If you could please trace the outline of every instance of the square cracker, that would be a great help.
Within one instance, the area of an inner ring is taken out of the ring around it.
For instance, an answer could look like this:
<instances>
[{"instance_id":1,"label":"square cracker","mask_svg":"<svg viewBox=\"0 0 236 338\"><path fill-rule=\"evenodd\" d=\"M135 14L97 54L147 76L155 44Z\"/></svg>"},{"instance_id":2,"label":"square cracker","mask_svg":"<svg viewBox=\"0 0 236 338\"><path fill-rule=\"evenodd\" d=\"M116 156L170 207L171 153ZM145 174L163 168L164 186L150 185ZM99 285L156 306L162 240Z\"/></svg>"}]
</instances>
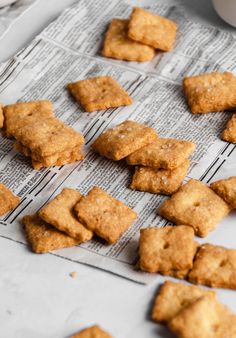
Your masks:
<instances>
[{"instance_id":1,"label":"square cracker","mask_svg":"<svg viewBox=\"0 0 236 338\"><path fill-rule=\"evenodd\" d=\"M184 309L175 317L168 323L169 328L180 338L225 338L227 337L232 338L236 337L236 316L226 307L220 303L213 297L206 295L201 297L197 300Z\"/></svg>"},{"instance_id":2,"label":"square cracker","mask_svg":"<svg viewBox=\"0 0 236 338\"><path fill-rule=\"evenodd\" d=\"M190 163L187 159L182 165L172 170L151 168L149 167L137 167L135 170L130 187L132 189L153 193L170 195L177 191L181 185L183 180L187 173Z\"/></svg>"},{"instance_id":3,"label":"square cracker","mask_svg":"<svg viewBox=\"0 0 236 338\"><path fill-rule=\"evenodd\" d=\"M117 242L120 237L131 225L135 220L137 218L137 214L130 208L121 202L109 195L105 191L98 187L93 187L86 196L82 197L75 207L75 211L79 220L89 229L94 232L100 237L106 240L109 244L113 244Z\"/></svg>"},{"instance_id":4,"label":"square cracker","mask_svg":"<svg viewBox=\"0 0 236 338\"><path fill-rule=\"evenodd\" d=\"M196 147L194 143L190 141L174 139L172 138L158 138L152 143L142 148L137 150L127 157L127 163L131 165L139 165L151 167L156 168L160 168L172 170L178 167L189 157Z\"/></svg>"},{"instance_id":5,"label":"square cracker","mask_svg":"<svg viewBox=\"0 0 236 338\"><path fill-rule=\"evenodd\" d=\"M72 336L69 338L112 338L108 333L101 329L98 325L94 325L93 327L87 328Z\"/></svg>"},{"instance_id":6,"label":"square cracker","mask_svg":"<svg viewBox=\"0 0 236 338\"><path fill-rule=\"evenodd\" d=\"M221 73L217 72L213 72L190 77L186 77L183 81L183 89L188 102L188 104L192 113L206 113L227 110L232 109L236 107L236 77L232 73L228 72Z\"/></svg>"},{"instance_id":7,"label":"square cracker","mask_svg":"<svg viewBox=\"0 0 236 338\"><path fill-rule=\"evenodd\" d=\"M30 149L31 152L37 154L42 157L49 156L58 153L66 151L69 149L72 149L84 143L84 137L78 132L77 132L72 128L66 125L58 119L49 117L41 120L36 121L32 124L30 124L23 126L19 129L14 132L15 138L24 146Z\"/></svg>"},{"instance_id":8,"label":"square cracker","mask_svg":"<svg viewBox=\"0 0 236 338\"><path fill-rule=\"evenodd\" d=\"M64 188L59 195L58 195L52 200L47 204L43 206L39 212L39 216L46 222L61 231L66 233L71 237L75 238L82 242L90 240L92 237L93 233L82 225L76 218L73 210L74 206L78 203L82 196L77 190L72 189L68 188Z\"/></svg>"},{"instance_id":9,"label":"square cracker","mask_svg":"<svg viewBox=\"0 0 236 338\"><path fill-rule=\"evenodd\" d=\"M3 106L1 103L0 105L0 128L3 128L4 122Z\"/></svg>"},{"instance_id":10,"label":"square cracker","mask_svg":"<svg viewBox=\"0 0 236 338\"><path fill-rule=\"evenodd\" d=\"M46 253L50 251L60 249L60 248L71 247L80 244L80 241L70 237L67 235L50 226L50 225L46 223L36 215L29 215L24 217L22 221L24 225L27 239L31 245L33 251L37 253Z\"/></svg>"},{"instance_id":11,"label":"square cracker","mask_svg":"<svg viewBox=\"0 0 236 338\"><path fill-rule=\"evenodd\" d=\"M116 107L124 106L132 104L133 102L132 98L129 95L112 77L106 76L100 76L83 80L73 83L68 84L67 87L73 97L79 102L86 112L90 112Z\"/></svg>"},{"instance_id":12,"label":"square cracker","mask_svg":"<svg viewBox=\"0 0 236 338\"><path fill-rule=\"evenodd\" d=\"M107 32L105 38L102 53L103 56L109 57L117 59L132 61L148 61L152 59L155 54L155 50L150 46L144 45L138 42L134 41L129 38L127 34L128 26L128 20L117 19L113 19L110 24Z\"/></svg>"},{"instance_id":13,"label":"square cracker","mask_svg":"<svg viewBox=\"0 0 236 338\"><path fill-rule=\"evenodd\" d=\"M185 224L193 227L196 235L203 237L207 236L209 231L213 230L220 221L224 217L229 213L230 209L223 199L216 194L216 193L203 183L199 181L191 179L189 182L182 186L180 188L176 193L172 195L170 199L164 202L161 206L159 210L160 215L169 220L177 224Z\"/></svg>"},{"instance_id":14,"label":"square cracker","mask_svg":"<svg viewBox=\"0 0 236 338\"><path fill-rule=\"evenodd\" d=\"M185 308L202 296L205 295L209 295L215 298L217 293L199 287L181 283L177 283L170 281L165 281L162 285L156 297L152 311L152 318L154 321L167 323L169 321L181 312Z\"/></svg>"},{"instance_id":15,"label":"square cracker","mask_svg":"<svg viewBox=\"0 0 236 338\"><path fill-rule=\"evenodd\" d=\"M16 196L4 185L0 183L0 216L1 216L14 209L20 202L20 198Z\"/></svg>"},{"instance_id":16,"label":"square cracker","mask_svg":"<svg viewBox=\"0 0 236 338\"><path fill-rule=\"evenodd\" d=\"M219 287L232 289L236 289L236 249L229 249L219 246L208 244L202 245L195 258L194 262L193 267L188 276L189 281L193 283L207 285L213 287Z\"/></svg>"},{"instance_id":17,"label":"square cracker","mask_svg":"<svg viewBox=\"0 0 236 338\"><path fill-rule=\"evenodd\" d=\"M4 119L4 123L5 133L7 137L15 136L15 132L22 127L35 122L36 121L41 121L45 118L54 116L53 107L51 102L47 100L40 100L36 101L26 102L21 102L5 106L3 110L5 121Z\"/></svg>"},{"instance_id":18,"label":"square cracker","mask_svg":"<svg viewBox=\"0 0 236 338\"><path fill-rule=\"evenodd\" d=\"M151 143L158 138L158 136L155 130L144 125L131 120L127 120L113 128L109 129L100 135L95 141L92 146L100 155L116 161L122 159L144 146Z\"/></svg>"},{"instance_id":19,"label":"square cracker","mask_svg":"<svg viewBox=\"0 0 236 338\"><path fill-rule=\"evenodd\" d=\"M220 180L213 183L211 183L210 187L223 199L224 199L226 203L228 203L234 210L236 207L236 176L232 176L234 177L228 177L230 178Z\"/></svg>"},{"instance_id":20,"label":"square cracker","mask_svg":"<svg viewBox=\"0 0 236 338\"><path fill-rule=\"evenodd\" d=\"M236 114L235 112L227 123L226 127L222 133L222 135L221 136L222 140L233 143L236 143Z\"/></svg>"},{"instance_id":21,"label":"square cracker","mask_svg":"<svg viewBox=\"0 0 236 338\"><path fill-rule=\"evenodd\" d=\"M197 243L193 241L194 231L191 227L183 225L177 227L171 226L167 226L163 228L151 228L141 229L140 234L139 254L140 256L140 269L149 272L159 272L165 274L165 272L169 275L169 271L188 270L192 268L193 264L193 260L196 253Z\"/></svg>"},{"instance_id":22,"label":"square cracker","mask_svg":"<svg viewBox=\"0 0 236 338\"><path fill-rule=\"evenodd\" d=\"M177 27L176 23L166 18L152 13L141 8L135 7L132 12L130 19L129 24L128 36L132 39L151 46L157 49L164 51L170 51L173 47L175 41L176 35Z\"/></svg>"}]
</instances>

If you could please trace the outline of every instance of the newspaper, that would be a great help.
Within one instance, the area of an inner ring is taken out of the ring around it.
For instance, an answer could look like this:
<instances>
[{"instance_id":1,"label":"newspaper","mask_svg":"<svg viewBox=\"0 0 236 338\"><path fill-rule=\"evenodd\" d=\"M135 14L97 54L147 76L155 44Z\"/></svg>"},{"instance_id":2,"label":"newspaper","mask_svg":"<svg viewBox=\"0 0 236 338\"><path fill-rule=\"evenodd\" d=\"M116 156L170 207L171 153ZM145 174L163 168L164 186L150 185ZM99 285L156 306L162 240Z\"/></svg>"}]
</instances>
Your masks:
<instances>
[{"instance_id":1,"label":"newspaper","mask_svg":"<svg viewBox=\"0 0 236 338\"><path fill-rule=\"evenodd\" d=\"M63 258L91 265L141 283L147 283L157 277L137 271L139 230L144 227L155 226L164 226L169 223L159 216L157 210L166 197L158 195L129 190L128 186L132 175L132 168L128 167L124 161L114 162L100 156L92 151L90 145L103 131L127 119L138 121L156 129L160 136L193 140L198 146L191 159L191 168L185 180L193 178L209 183L221 176L235 175L236 163L236 146L220 140L219 136L229 116L229 112L201 115L194 115L190 113L183 96L181 84L183 76L216 70L222 71L226 70L235 71L236 63L236 41L232 35L211 27L207 27L188 21L180 7L161 5L157 2L145 0L120 0L109 2L102 0L90 2L81 0L66 11L55 21L51 24L25 48L19 52L16 56L0 67L0 102L5 104L36 99L48 99L53 102L57 116L66 123L82 133L86 139L85 151L87 159L78 163L36 171L31 168L30 160L12 149L12 140L1 138L0 163L0 181L4 183L22 199L18 207L0 220L0 236L18 243L26 243L25 238L20 221L24 215L34 213L56 195L65 187L72 187L85 194L95 185L103 188L110 194L133 208L139 215L138 221L125 233L116 245L109 246L93 240L78 247L60 250L51 253ZM142 63L119 61L102 57L100 53L103 36L108 24L113 17L127 18L133 6L140 6L175 20L179 26L175 49L170 53L158 53L152 62ZM67 83L81 79L101 75L111 75L129 92L135 102L130 106L91 113L86 113L70 97L65 87ZM233 248L235 231L232 226L232 217L228 217L222 222L226 225L223 238L221 224L206 240Z\"/></svg>"},{"instance_id":2,"label":"newspaper","mask_svg":"<svg viewBox=\"0 0 236 338\"><path fill-rule=\"evenodd\" d=\"M37 1L38 0L19 0L8 6L2 7L0 9L0 37L7 32L7 31L14 22L17 19Z\"/></svg>"}]
</instances>

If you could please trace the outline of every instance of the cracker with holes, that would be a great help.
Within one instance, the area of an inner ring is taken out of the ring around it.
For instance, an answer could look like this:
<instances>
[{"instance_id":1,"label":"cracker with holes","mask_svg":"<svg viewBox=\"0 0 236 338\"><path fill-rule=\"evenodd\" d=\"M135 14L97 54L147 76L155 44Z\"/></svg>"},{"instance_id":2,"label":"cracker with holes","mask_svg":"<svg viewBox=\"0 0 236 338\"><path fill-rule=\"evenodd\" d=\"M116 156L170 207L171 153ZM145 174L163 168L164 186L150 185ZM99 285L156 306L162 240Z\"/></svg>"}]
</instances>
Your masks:
<instances>
[{"instance_id":1,"label":"cracker with holes","mask_svg":"<svg viewBox=\"0 0 236 338\"><path fill-rule=\"evenodd\" d=\"M100 135L95 141L92 146L100 155L116 161L122 159L144 146L151 143L158 138L157 132L152 128L146 126L137 122L129 120L127 120L113 128L109 129Z\"/></svg>"},{"instance_id":2,"label":"cracker with holes","mask_svg":"<svg viewBox=\"0 0 236 338\"><path fill-rule=\"evenodd\" d=\"M236 289L236 249L230 249L219 246L208 244L203 244L197 254L194 262L193 267L188 276L189 281L193 283L207 285L213 287L219 287L223 288Z\"/></svg>"},{"instance_id":3,"label":"cracker with holes","mask_svg":"<svg viewBox=\"0 0 236 338\"><path fill-rule=\"evenodd\" d=\"M123 203L114 198L107 193L99 187L93 187L86 196L82 197L75 207L75 211L78 218L81 223L85 224L86 227L92 231L94 231L97 235L105 240L110 244L116 243L121 236L131 225L137 218L137 214L130 208Z\"/></svg>"},{"instance_id":4,"label":"cracker with holes","mask_svg":"<svg viewBox=\"0 0 236 338\"><path fill-rule=\"evenodd\" d=\"M176 224L185 224L193 227L195 234L201 237L205 237L209 232L213 230L220 221L229 213L230 209L227 203L205 184L199 181L191 179L189 182L182 186L180 188L176 193L172 195L170 199L164 202L161 206L159 210L160 215Z\"/></svg>"},{"instance_id":5,"label":"cracker with holes","mask_svg":"<svg viewBox=\"0 0 236 338\"><path fill-rule=\"evenodd\" d=\"M127 33L128 27L128 20L118 19L113 19L110 24L107 32L105 38L102 53L102 55L108 57L122 60L142 62L151 60L155 56L155 51L153 47L145 45L141 43L134 41L128 37Z\"/></svg>"},{"instance_id":6,"label":"cracker with holes","mask_svg":"<svg viewBox=\"0 0 236 338\"><path fill-rule=\"evenodd\" d=\"M30 124L31 125L36 121L41 121L45 118L52 117L54 116L53 107L51 102L47 100L40 100L36 101L26 102L21 102L14 104L4 106L3 110L4 116L4 125L5 133L7 137L15 137L15 131L19 130L20 128Z\"/></svg>"},{"instance_id":7,"label":"cracker with holes","mask_svg":"<svg viewBox=\"0 0 236 338\"><path fill-rule=\"evenodd\" d=\"M4 122L3 106L1 103L0 105L0 128L3 128Z\"/></svg>"},{"instance_id":8,"label":"cracker with holes","mask_svg":"<svg viewBox=\"0 0 236 338\"><path fill-rule=\"evenodd\" d=\"M82 196L77 190L72 189L68 188L64 188L59 195L58 195L41 209L39 212L39 215L44 221L53 226L57 229L65 233L71 237L78 239L81 242L89 241L92 237L93 233L78 221L74 214L73 207L78 203Z\"/></svg>"},{"instance_id":9,"label":"cracker with holes","mask_svg":"<svg viewBox=\"0 0 236 338\"><path fill-rule=\"evenodd\" d=\"M127 157L127 163L131 165L139 165L151 167L156 168L161 168L165 169L172 170L180 166L192 153L195 149L195 145L192 141L181 140L170 138L158 138L152 143L148 145L137 150Z\"/></svg>"},{"instance_id":10,"label":"cracker with holes","mask_svg":"<svg viewBox=\"0 0 236 338\"><path fill-rule=\"evenodd\" d=\"M181 185L183 180L187 173L190 163L187 159L182 165L172 170L164 169L159 169L147 167L137 167L135 170L130 187L131 189L143 191L152 193L170 195L177 191Z\"/></svg>"},{"instance_id":11,"label":"cracker with holes","mask_svg":"<svg viewBox=\"0 0 236 338\"><path fill-rule=\"evenodd\" d=\"M176 38L177 24L174 22L164 17L155 14L145 10L141 8L135 7L132 12L129 22L128 36L132 39L141 43L146 44L162 51L170 51L173 47Z\"/></svg>"},{"instance_id":12,"label":"cracker with holes","mask_svg":"<svg viewBox=\"0 0 236 338\"><path fill-rule=\"evenodd\" d=\"M236 108L236 77L232 73L228 72L221 73L219 72L213 72L190 77L186 77L183 81L183 89L189 106L192 113L205 113L221 111L228 110Z\"/></svg>"},{"instance_id":13,"label":"cracker with holes","mask_svg":"<svg viewBox=\"0 0 236 338\"><path fill-rule=\"evenodd\" d=\"M235 112L227 123L226 127L222 133L221 136L222 140L232 143L236 143L236 114Z\"/></svg>"},{"instance_id":14,"label":"cracker with holes","mask_svg":"<svg viewBox=\"0 0 236 338\"><path fill-rule=\"evenodd\" d=\"M80 244L80 241L69 236L59 231L48 224L42 220L39 216L35 215L28 216L23 217L23 222L27 239L31 245L32 249L35 253L46 253L50 251L73 246Z\"/></svg>"},{"instance_id":15,"label":"cracker with holes","mask_svg":"<svg viewBox=\"0 0 236 338\"><path fill-rule=\"evenodd\" d=\"M168 226L161 228L150 228L142 229L140 233L140 243L139 247L140 263L140 269L151 273L158 272L163 274L170 275L175 272L182 271L188 272L193 266L193 261L197 248L197 243L193 241L194 235L194 230L188 226L183 225L178 227Z\"/></svg>"},{"instance_id":16,"label":"cracker with holes","mask_svg":"<svg viewBox=\"0 0 236 338\"><path fill-rule=\"evenodd\" d=\"M72 336L69 338L112 338L111 336L97 325L94 325L94 326L87 328Z\"/></svg>"},{"instance_id":17,"label":"cracker with holes","mask_svg":"<svg viewBox=\"0 0 236 338\"><path fill-rule=\"evenodd\" d=\"M91 112L105 109L112 108L129 105L133 103L132 99L129 95L112 77L106 76L100 76L83 80L73 83L68 84L67 87L71 94L77 102L79 102L86 112Z\"/></svg>"},{"instance_id":18,"label":"cracker with holes","mask_svg":"<svg viewBox=\"0 0 236 338\"><path fill-rule=\"evenodd\" d=\"M0 216L2 216L12 210L18 206L20 202L20 198L19 197L14 195L5 185L0 183Z\"/></svg>"},{"instance_id":19,"label":"cracker with holes","mask_svg":"<svg viewBox=\"0 0 236 338\"><path fill-rule=\"evenodd\" d=\"M177 337L182 338L200 338L221 338L230 337L232 338L236 336L236 316L229 309L219 302L214 298L208 295L206 295L201 297L183 310L167 324L171 330Z\"/></svg>"},{"instance_id":20,"label":"cracker with holes","mask_svg":"<svg viewBox=\"0 0 236 338\"><path fill-rule=\"evenodd\" d=\"M156 297L152 311L152 318L154 321L167 323L168 322L177 315L185 308L191 304L199 298L205 295L208 295L216 299L216 293L199 287L181 283L177 283L170 281L165 281L162 285Z\"/></svg>"},{"instance_id":21,"label":"cracker with holes","mask_svg":"<svg viewBox=\"0 0 236 338\"><path fill-rule=\"evenodd\" d=\"M235 176L224 179L215 182L210 185L211 189L213 189L226 203L230 205L231 208L235 209L236 207L236 176Z\"/></svg>"}]
</instances>

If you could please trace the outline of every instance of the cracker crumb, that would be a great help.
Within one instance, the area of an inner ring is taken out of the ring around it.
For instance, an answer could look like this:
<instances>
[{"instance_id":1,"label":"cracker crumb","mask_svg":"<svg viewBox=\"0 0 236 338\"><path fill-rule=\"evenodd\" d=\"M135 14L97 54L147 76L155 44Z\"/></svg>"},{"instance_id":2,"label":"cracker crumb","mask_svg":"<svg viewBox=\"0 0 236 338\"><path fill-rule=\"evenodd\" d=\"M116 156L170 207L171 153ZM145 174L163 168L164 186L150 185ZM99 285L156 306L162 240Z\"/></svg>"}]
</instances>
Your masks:
<instances>
[{"instance_id":1,"label":"cracker crumb","mask_svg":"<svg viewBox=\"0 0 236 338\"><path fill-rule=\"evenodd\" d=\"M76 278L78 275L79 274L75 271L74 271L70 273L70 277L72 278Z\"/></svg>"}]
</instances>

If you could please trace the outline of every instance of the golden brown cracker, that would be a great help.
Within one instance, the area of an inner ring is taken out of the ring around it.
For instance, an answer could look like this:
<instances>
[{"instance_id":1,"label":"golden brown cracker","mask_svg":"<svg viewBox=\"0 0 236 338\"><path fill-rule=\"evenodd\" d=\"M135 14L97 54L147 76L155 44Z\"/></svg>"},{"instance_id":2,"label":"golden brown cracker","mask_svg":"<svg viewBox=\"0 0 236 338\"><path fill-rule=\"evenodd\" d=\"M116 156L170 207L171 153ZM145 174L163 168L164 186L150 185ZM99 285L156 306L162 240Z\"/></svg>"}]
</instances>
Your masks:
<instances>
[{"instance_id":1,"label":"golden brown cracker","mask_svg":"<svg viewBox=\"0 0 236 338\"><path fill-rule=\"evenodd\" d=\"M5 185L0 183L0 216L1 216L7 213L17 207L17 206L20 202L20 198L19 197L14 195Z\"/></svg>"},{"instance_id":2,"label":"golden brown cracker","mask_svg":"<svg viewBox=\"0 0 236 338\"><path fill-rule=\"evenodd\" d=\"M186 77L183 81L183 89L189 106L192 113L205 113L214 112L232 109L236 107L236 77L232 73L228 72L221 73L219 72L214 72L212 73L207 73L196 76Z\"/></svg>"},{"instance_id":3,"label":"golden brown cracker","mask_svg":"<svg viewBox=\"0 0 236 338\"><path fill-rule=\"evenodd\" d=\"M0 105L0 128L3 128L4 122L3 106L1 103Z\"/></svg>"},{"instance_id":4,"label":"golden brown cracker","mask_svg":"<svg viewBox=\"0 0 236 338\"><path fill-rule=\"evenodd\" d=\"M133 102L132 98L129 95L112 77L108 76L100 76L83 80L73 83L68 84L67 87L71 94L77 102L79 102L86 112L90 112L116 107L124 106L132 104Z\"/></svg>"},{"instance_id":5,"label":"golden brown cracker","mask_svg":"<svg viewBox=\"0 0 236 338\"><path fill-rule=\"evenodd\" d=\"M151 168L149 167L137 167L135 170L130 187L131 189L143 191L152 193L170 195L177 191L181 185L183 180L187 173L190 163L187 159L182 165L172 170Z\"/></svg>"},{"instance_id":6,"label":"golden brown cracker","mask_svg":"<svg viewBox=\"0 0 236 338\"><path fill-rule=\"evenodd\" d=\"M94 326L87 328L72 336L69 338L112 338L111 336L97 325L94 325Z\"/></svg>"},{"instance_id":7,"label":"golden brown cracker","mask_svg":"<svg viewBox=\"0 0 236 338\"><path fill-rule=\"evenodd\" d=\"M135 7L132 12L129 23L128 36L132 39L151 46L157 49L164 51L170 51L173 47L175 41L177 28L177 24L174 22L164 17L155 14L145 10L141 8Z\"/></svg>"},{"instance_id":8,"label":"golden brown cracker","mask_svg":"<svg viewBox=\"0 0 236 338\"><path fill-rule=\"evenodd\" d=\"M134 121L127 120L113 128L109 129L100 135L95 141L92 146L100 155L116 161L121 159L129 155L133 152L144 146L153 142L158 136L154 129Z\"/></svg>"},{"instance_id":9,"label":"golden brown cracker","mask_svg":"<svg viewBox=\"0 0 236 338\"><path fill-rule=\"evenodd\" d=\"M102 51L102 56L109 57L122 60L142 62L151 60L155 54L155 50L150 46L145 45L135 41L129 38L127 33L128 27L128 20L118 19L113 19L110 24L106 33L106 34Z\"/></svg>"},{"instance_id":10,"label":"golden brown cracker","mask_svg":"<svg viewBox=\"0 0 236 338\"><path fill-rule=\"evenodd\" d=\"M44 221L53 226L57 229L65 233L71 237L78 239L81 242L87 241L91 239L93 235L93 233L82 225L77 219L74 214L73 207L78 203L82 196L77 190L72 189L68 188L64 188L56 197L47 204L39 211L39 215Z\"/></svg>"},{"instance_id":11,"label":"golden brown cracker","mask_svg":"<svg viewBox=\"0 0 236 338\"><path fill-rule=\"evenodd\" d=\"M191 179L189 182L182 186L180 188L176 193L172 195L170 199L164 202L161 206L159 210L160 215L169 220L177 224L185 224L193 227L196 235L203 237L207 236L208 233L215 228L218 223L229 213L230 209L228 205L216 193L203 183L199 181Z\"/></svg>"},{"instance_id":12,"label":"golden brown cracker","mask_svg":"<svg viewBox=\"0 0 236 338\"><path fill-rule=\"evenodd\" d=\"M178 167L189 157L196 147L194 143L190 141L176 139L170 138L158 138L152 143L137 150L127 157L127 163L131 165L139 165L151 167L156 168L160 168L172 170Z\"/></svg>"},{"instance_id":13,"label":"golden brown cracker","mask_svg":"<svg viewBox=\"0 0 236 338\"><path fill-rule=\"evenodd\" d=\"M236 143L236 114L235 112L227 123L226 127L222 133L221 136L222 140L232 143Z\"/></svg>"},{"instance_id":14,"label":"golden brown cracker","mask_svg":"<svg viewBox=\"0 0 236 338\"><path fill-rule=\"evenodd\" d=\"M232 176L234 177L228 177L230 178L220 180L213 183L211 183L210 187L228 204L229 204L231 208L235 209L236 207L236 176Z\"/></svg>"},{"instance_id":15,"label":"golden brown cracker","mask_svg":"<svg viewBox=\"0 0 236 338\"><path fill-rule=\"evenodd\" d=\"M135 220L137 218L137 214L130 208L123 203L114 198L107 193L99 187L93 187L86 196L82 197L75 207L75 211L80 222L86 225L87 228L94 232L100 237L106 240L109 244L113 244L117 242L120 237L131 225Z\"/></svg>"},{"instance_id":16,"label":"golden brown cracker","mask_svg":"<svg viewBox=\"0 0 236 338\"><path fill-rule=\"evenodd\" d=\"M48 224L43 221L39 216L35 215L30 215L23 217L23 222L27 239L31 245L33 251L37 253L46 253L50 251L59 249L67 247L71 247L80 244L79 240L72 238L65 234L52 227Z\"/></svg>"},{"instance_id":17,"label":"golden brown cracker","mask_svg":"<svg viewBox=\"0 0 236 338\"><path fill-rule=\"evenodd\" d=\"M141 229L140 234L139 254L140 256L140 268L141 270L154 273L155 272L165 273L169 274L171 270L188 270L192 268L193 262L197 247L196 242L194 242L194 230L188 226L183 225L178 227L170 226L166 226L162 228L149 228Z\"/></svg>"},{"instance_id":18,"label":"golden brown cracker","mask_svg":"<svg viewBox=\"0 0 236 338\"><path fill-rule=\"evenodd\" d=\"M162 285L156 297L152 310L152 318L154 321L167 323L168 322L177 315L185 308L204 295L208 295L215 298L217 293L199 287L181 283L177 283L170 281L165 281Z\"/></svg>"},{"instance_id":19,"label":"golden brown cracker","mask_svg":"<svg viewBox=\"0 0 236 338\"><path fill-rule=\"evenodd\" d=\"M199 250L195 258L194 262L193 267L188 276L189 281L193 283L207 285L213 287L219 287L232 289L236 289L236 249L228 249L223 247L210 244L203 244Z\"/></svg>"}]
</instances>

